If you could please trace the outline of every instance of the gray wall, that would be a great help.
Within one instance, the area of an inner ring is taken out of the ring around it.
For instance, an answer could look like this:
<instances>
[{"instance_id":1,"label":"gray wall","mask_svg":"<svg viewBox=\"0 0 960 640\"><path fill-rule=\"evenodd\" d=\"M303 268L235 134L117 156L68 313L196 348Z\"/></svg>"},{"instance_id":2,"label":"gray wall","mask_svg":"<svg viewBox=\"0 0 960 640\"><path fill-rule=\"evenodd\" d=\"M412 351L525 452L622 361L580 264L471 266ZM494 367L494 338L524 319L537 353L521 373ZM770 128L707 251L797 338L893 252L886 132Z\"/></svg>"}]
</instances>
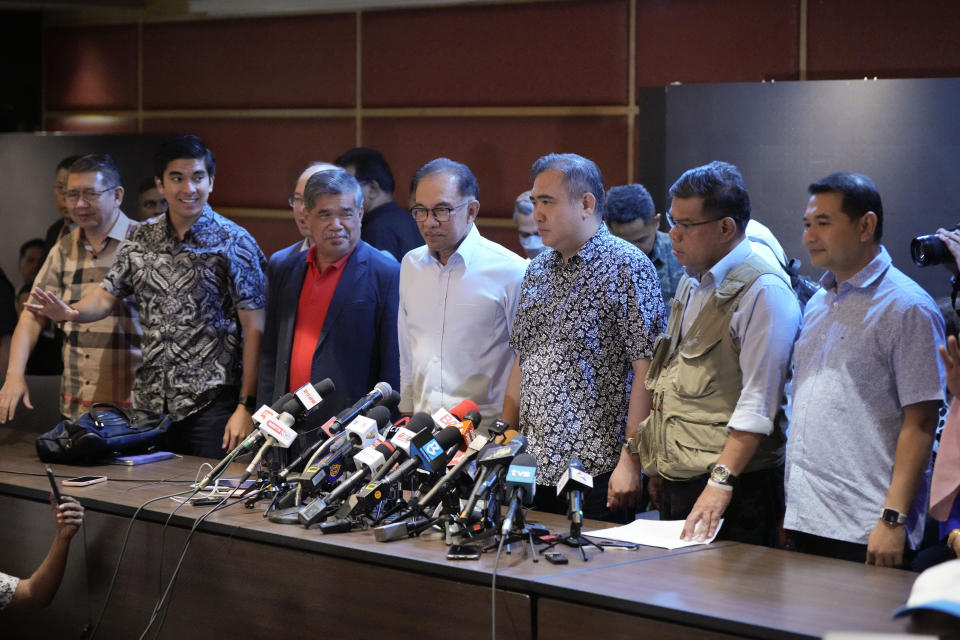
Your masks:
<instances>
[{"instance_id":1,"label":"gray wall","mask_svg":"<svg viewBox=\"0 0 960 640\"><path fill-rule=\"evenodd\" d=\"M743 173L751 198L754 217L772 229L790 256L801 258L809 275L821 275L811 266L801 243L802 219L806 204L808 184L836 170L850 170L868 174L877 183L884 205L884 243L895 265L937 297L950 293L949 274L941 267L916 268L909 257L909 239L960 222L960 189L956 189L960 157L960 79L792 82L672 86L667 88L666 127L666 187L686 169L717 159L735 163Z\"/></svg>"}]
</instances>

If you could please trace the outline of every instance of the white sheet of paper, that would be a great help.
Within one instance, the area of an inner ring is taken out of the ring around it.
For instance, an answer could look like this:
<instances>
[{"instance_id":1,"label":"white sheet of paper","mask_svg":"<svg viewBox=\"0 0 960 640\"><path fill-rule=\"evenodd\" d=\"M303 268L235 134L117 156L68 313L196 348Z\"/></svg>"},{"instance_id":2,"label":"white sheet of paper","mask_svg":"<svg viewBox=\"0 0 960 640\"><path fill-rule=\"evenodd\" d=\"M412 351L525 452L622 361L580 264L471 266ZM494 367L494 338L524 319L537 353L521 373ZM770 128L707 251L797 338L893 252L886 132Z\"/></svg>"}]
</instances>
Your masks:
<instances>
[{"instance_id":1,"label":"white sheet of paper","mask_svg":"<svg viewBox=\"0 0 960 640\"><path fill-rule=\"evenodd\" d=\"M611 528L584 532L582 535L617 540L647 546L669 549L673 549L710 543L714 540L716 534L702 542L690 540L681 540L680 536L684 524L684 520L666 521L638 519L627 525ZM716 531L722 526L723 520L721 519ZM697 527L698 531L702 524L698 523Z\"/></svg>"}]
</instances>

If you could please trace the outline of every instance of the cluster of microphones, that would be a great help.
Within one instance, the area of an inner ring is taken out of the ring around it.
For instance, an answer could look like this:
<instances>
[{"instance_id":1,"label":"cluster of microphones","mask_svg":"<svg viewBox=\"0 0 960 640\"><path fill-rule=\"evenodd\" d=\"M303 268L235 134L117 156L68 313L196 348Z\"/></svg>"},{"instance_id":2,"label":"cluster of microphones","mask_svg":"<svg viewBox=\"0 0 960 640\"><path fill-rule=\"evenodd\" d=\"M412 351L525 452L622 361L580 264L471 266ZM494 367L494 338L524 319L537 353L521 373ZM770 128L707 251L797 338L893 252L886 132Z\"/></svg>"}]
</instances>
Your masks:
<instances>
[{"instance_id":1,"label":"cluster of microphones","mask_svg":"<svg viewBox=\"0 0 960 640\"><path fill-rule=\"evenodd\" d=\"M258 427L198 484L202 489L216 479L239 453L257 450L241 479L241 484L256 472L276 493L267 514L271 521L319 528L325 534L372 528L377 540L388 541L414 536L433 528L444 530L448 544L530 535L523 518L523 508L532 505L537 486L536 461L526 450L528 440L521 434L505 438L509 425L499 420L483 434L477 432L482 420L476 404L467 399L449 410L442 409L431 415L421 412L391 423L391 411L400 399L387 383L379 382L372 391L318 429L319 437L286 464L268 463L263 470L264 455L271 447L288 448L300 435L295 427L305 423L305 418L335 387L328 378L281 397L271 406L262 406L253 416ZM583 494L592 487L592 478L575 458L557 486L558 495L564 494L569 505L570 533L565 539L580 540Z\"/></svg>"}]
</instances>

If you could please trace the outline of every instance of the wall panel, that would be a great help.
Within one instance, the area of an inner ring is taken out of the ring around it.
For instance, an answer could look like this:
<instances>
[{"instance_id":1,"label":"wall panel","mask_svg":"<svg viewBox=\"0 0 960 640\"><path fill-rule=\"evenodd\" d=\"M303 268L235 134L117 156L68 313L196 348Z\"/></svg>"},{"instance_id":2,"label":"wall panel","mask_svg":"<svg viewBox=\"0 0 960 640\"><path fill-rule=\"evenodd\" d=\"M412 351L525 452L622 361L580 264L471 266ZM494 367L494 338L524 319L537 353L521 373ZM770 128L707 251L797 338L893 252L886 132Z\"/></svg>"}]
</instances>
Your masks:
<instances>
[{"instance_id":1,"label":"wall panel","mask_svg":"<svg viewBox=\"0 0 960 640\"><path fill-rule=\"evenodd\" d=\"M809 0L808 37L808 79L841 79L869 77L892 78L954 76L960 75L960 49L957 45L957 34L960 29L960 5L954 0L925 0L921 2L904 2L900 0Z\"/></svg>"},{"instance_id":2,"label":"wall panel","mask_svg":"<svg viewBox=\"0 0 960 640\"><path fill-rule=\"evenodd\" d=\"M638 86L661 86L674 82L691 83L714 82L749 82L773 79L788 80L798 78L799 0L726 0L722 3L711 0L637 0L636 51L636 76Z\"/></svg>"},{"instance_id":3,"label":"wall panel","mask_svg":"<svg viewBox=\"0 0 960 640\"><path fill-rule=\"evenodd\" d=\"M132 109L137 107L137 29L135 25L89 27L78 29L51 29L46 32L45 79L44 86L46 110L89 109Z\"/></svg>"},{"instance_id":4,"label":"wall panel","mask_svg":"<svg viewBox=\"0 0 960 640\"><path fill-rule=\"evenodd\" d=\"M627 100L627 0L607 0L581 3L544 3L386 12L365 14L363 25L363 106L536 105L570 105L625 104Z\"/></svg>"},{"instance_id":5,"label":"wall panel","mask_svg":"<svg viewBox=\"0 0 960 640\"><path fill-rule=\"evenodd\" d=\"M404 206L407 202L410 178L416 169L435 157L446 156L469 165L480 182L481 216L511 217L515 196L530 187L529 173L531 165L539 156L552 152L576 152L591 158L601 167L606 184L621 184L626 178L626 119L614 117L524 118L465 118L386 118L368 120L364 126L364 143L381 149L390 161L397 184L397 200Z\"/></svg>"},{"instance_id":6,"label":"wall panel","mask_svg":"<svg viewBox=\"0 0 960 640\"><path fill-rule=\"evenodd\" d=\"M217 160L215 191L210 200L217 206L284 209L298 175L311 160L331 160L354 144L354 124L352 120L342 119L319 120L311 119L196 119L152 119L144 122L144 131L161 133L191 133L200 136L213 151Z\"/></svg>"},{"instance_id":7,"label":"wall panel","mask_svg":"<svg viewBox=\"0 0 960 640\"><path fill-rule=\"evenodd\" d=\"M350 107L355 103L354 63L355 16L346 14L277 19L233 20L146 25L143 36L144 108Z\"/></svg>"}]
</instances>

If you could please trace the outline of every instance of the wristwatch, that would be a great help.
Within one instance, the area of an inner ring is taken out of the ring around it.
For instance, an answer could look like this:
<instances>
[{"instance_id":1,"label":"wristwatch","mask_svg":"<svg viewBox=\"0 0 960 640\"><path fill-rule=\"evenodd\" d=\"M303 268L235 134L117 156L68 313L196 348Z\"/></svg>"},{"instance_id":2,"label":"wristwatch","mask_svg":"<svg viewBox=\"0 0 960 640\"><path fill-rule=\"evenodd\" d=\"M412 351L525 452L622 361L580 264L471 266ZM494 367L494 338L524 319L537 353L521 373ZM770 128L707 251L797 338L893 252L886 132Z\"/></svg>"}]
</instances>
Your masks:
<instances>
[{"instance_id":1,"label":"wristwatch","mask_svg":"<svg viewBox=\"0 0 960 640\"><path fill-rule=\"evenodd\" d=\"M884 507L881 513L880 519L885 523L891 526L896 526L903 525L907 519L907 515L891 508Z\"/></svg>"},{"instance_id":2,"label":"wristwatch","mask_svg":"<svg viewBox=\"0 0 960 640\"><path fill-rule=\"evenodd\" d=\"M639 449L638 451L640 435L638 434L630 438L628 438L624 441L623 445L626 449L628 454L636 456L640 455L639 454Z\"/></svg>"},{"instance_id":3,"label":"wristwatch","mask_svg":"<svg viewBox=\"0 0 960 640\"><path fill-rule=\"evenodd\" d=\"M737 482L737 477L733 474L729 468L722 464L715 464L711 471L709 479L716 483L723 485L735 486Z\"/></svg>"},{"instance_id":4,"label":"wristwatch","mask_svg":"<svg viewBox=\"0 0 960 640\"><path fill-rule=\"evenodd\" d=\"M238 400L238 404L242 405L248 409L252 413L256 410L257 406L256 399L254 396L245 396L241 395Z\"/></svg>"}]
</instances>

